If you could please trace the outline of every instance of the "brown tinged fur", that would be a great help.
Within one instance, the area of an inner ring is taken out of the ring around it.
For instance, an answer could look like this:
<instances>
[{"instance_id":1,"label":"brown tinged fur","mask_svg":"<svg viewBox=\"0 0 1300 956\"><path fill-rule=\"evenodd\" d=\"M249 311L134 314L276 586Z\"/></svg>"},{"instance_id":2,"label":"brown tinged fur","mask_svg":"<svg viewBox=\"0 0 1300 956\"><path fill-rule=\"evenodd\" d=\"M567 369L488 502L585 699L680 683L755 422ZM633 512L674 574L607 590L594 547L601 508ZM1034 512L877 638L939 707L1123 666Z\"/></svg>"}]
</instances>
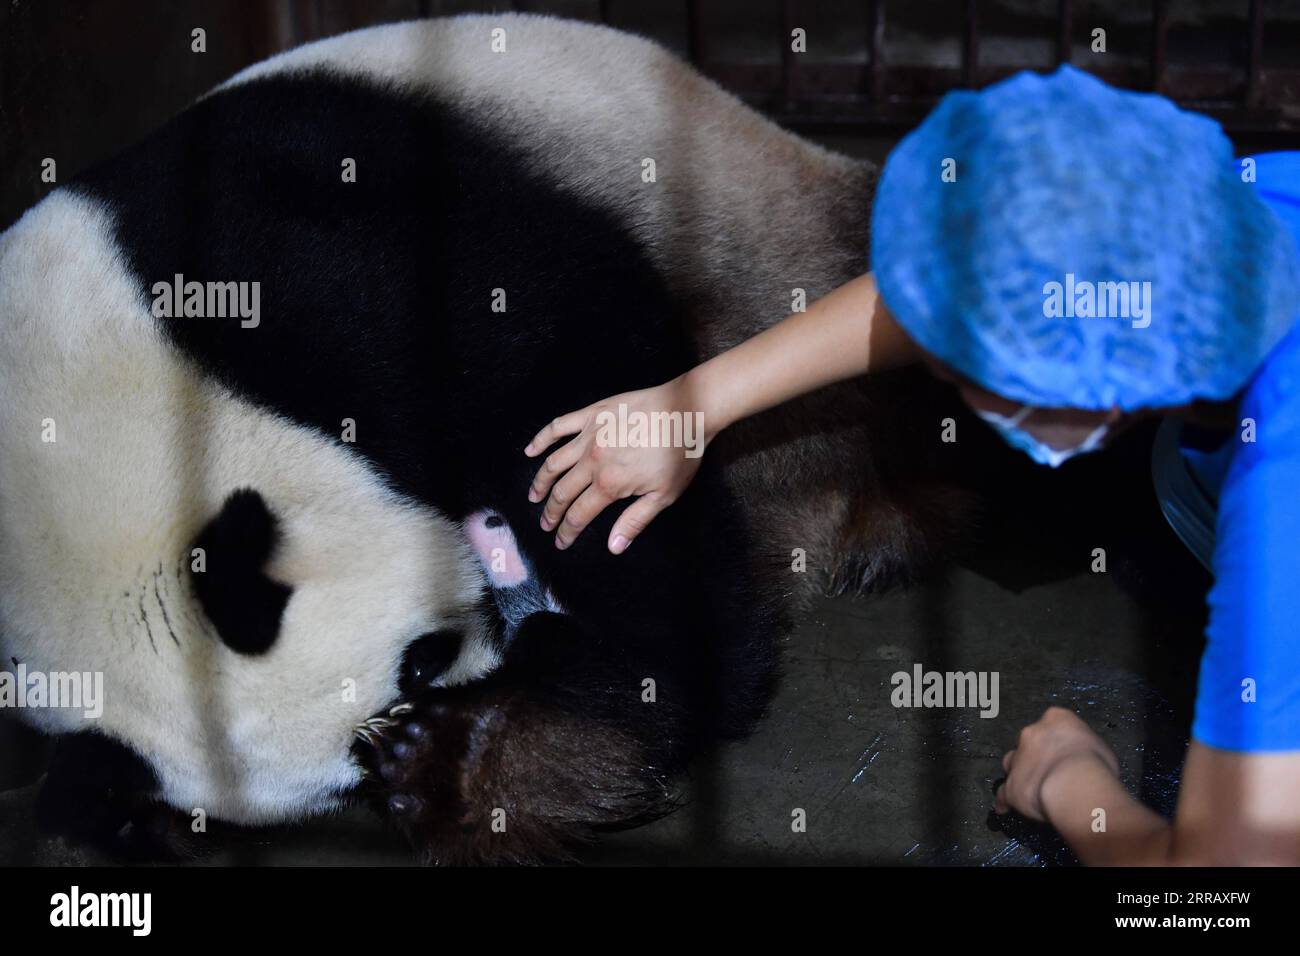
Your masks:
<instances>
[{"instance_id":1,"label":"brown tinged fur","mask_svg":"<svg viewBox=\"0 0 1300 956\"><path fill-rule=\"evenodd\" d=\"M359 755L373 781L368 794L430 863L456 865L484 863L534 863L570 860L575 847L593 839L600 830L635 826L663 815L674 807L671 780L684 714L661 712L663 737L654 741L643 740L636 710L648 706L670 709L671 704L647 704L614 672L591 674L583 641L562 615L537 614L527 621L505 666L482 683L430 691L385 729L380 741L358 745Z\"/></svg>"}]
</instances>

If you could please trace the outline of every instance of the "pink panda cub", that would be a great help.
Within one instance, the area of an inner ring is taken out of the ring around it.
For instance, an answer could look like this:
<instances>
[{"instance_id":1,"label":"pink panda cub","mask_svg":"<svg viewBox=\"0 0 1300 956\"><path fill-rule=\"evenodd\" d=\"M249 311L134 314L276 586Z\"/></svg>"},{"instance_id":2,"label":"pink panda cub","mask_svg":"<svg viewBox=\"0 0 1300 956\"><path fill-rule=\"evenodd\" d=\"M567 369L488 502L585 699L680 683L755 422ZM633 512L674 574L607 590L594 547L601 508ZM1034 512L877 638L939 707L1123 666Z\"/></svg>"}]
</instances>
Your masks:
<instances>
[{"instance_id":1,"label":"pink panda cub","mask_svg":"<svg viewBox=\"0 0 1300 956\"><path fill-rule=\"evenodd\" d=\"M511 638L524 619L536 612L562 613L562 609L549 590L541 585L527 560L520 551L515 536L504 518L494 510L484 509L471 514L464 522L467 537L486 574L505 625L507 639Z\"/></svg>"}]
</instances>

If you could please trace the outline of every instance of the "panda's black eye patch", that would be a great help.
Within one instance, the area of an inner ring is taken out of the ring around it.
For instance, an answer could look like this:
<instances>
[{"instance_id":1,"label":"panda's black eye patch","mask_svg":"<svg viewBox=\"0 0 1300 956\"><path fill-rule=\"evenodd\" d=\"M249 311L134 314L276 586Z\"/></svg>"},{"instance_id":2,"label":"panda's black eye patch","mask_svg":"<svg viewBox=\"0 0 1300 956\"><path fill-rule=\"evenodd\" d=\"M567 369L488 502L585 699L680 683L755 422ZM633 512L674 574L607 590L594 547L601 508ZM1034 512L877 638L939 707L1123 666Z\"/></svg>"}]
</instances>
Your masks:
<instances>
[{"instance_id":1,"label":"panda's black eye patch","mask_svg":"<svg viewBox=\"0 0 1300 956\"><path fill-rule=\"evenodd\" d=\"M202 570L195 570L192 577L199 602L225 644L240 653L257 654L269 650L278 635L282 614L292 592L291 588L270 578L264 570L273 553L279 538L276 520L260 494L250 489L240 489L229 496L218 515L208 523L193 545L202 550Z\"/></svg>"},{"instance_id":2,"label":"panda's black eye patch","mask_svg":"<svg viewBox=\"0 0 1300 956\"><path fill-rule=\"evenodd\" d=\"M463 635L457 631L441 630L420 636L408 647L404 655L399 682L399 690L404 698L412 698L429 689L437 679L449 669L459 656L463 642Z\"/></svg>"}]
</instances>

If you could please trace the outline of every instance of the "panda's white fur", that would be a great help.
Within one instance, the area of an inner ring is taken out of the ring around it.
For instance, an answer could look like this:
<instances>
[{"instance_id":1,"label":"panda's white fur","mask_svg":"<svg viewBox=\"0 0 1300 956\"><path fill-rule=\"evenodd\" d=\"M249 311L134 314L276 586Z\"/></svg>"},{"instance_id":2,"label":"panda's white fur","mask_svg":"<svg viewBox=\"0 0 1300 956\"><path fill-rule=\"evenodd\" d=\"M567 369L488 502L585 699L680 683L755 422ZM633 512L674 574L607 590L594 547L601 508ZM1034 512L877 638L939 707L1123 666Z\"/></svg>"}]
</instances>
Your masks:
<instances>
[{"instance_id":1,"label":"panda's white fur","mask_svg":"<svg viewBox=\"0 0 1300 956\"><path fill-rule=\"evenodd\" d=\"M106 211L63 191L51 195L0 239L0 612L4 659L17 658L31 671L79 671L105 674L103 716L87 722L79 710L30 709L23 715L51 734L96 728L148 755L167 803L238 822L264 822L324 809L359 777L349 752L354 726L396 698L401 653L419 634L464 623L484 584L457 525L391 492L345 447L242 401L189 365L164 339L112 244ZM267 573L294 588L276 642L265 655L241 656L217 638L194 601L189 574L193 541L232 490L256 487L279 518L282 540ZM474 637L446 681L467 680L491 668L495 651Z\"/></svg>"},{"instance_id":2,"label":"panda's white fur","mask_svg":"<svg viewBox=\"0 0 1300 956\"><path fill-rule=\"evenodd\" d=\"M107 680L105 710L97 727L149 757L167 803L250 824L327 809L359 776L348 750L354 725L395 698L400 655L416 635L446 626L464 628L484 581L457 525L386 488L361 459L329 439L243 401L198 371L163 338L113 244L109 211L60 188L0 238L0 650L34 669L103 671ZM653 43L605 28L530 16L502 15L385 25L309 45L251 67L227 86L311 68L387 83L449 103L533 158L558 188L612 213L691 307L705 351L714 350L787 313L795 286L813 298L862 268L865 253L844 237L861 233L864 209L843 209L842 198L866 193L869 170L781 131ZM186 576L194 537L232 491L256 487L279 520L282 541L268 574L294 588L277 642L264 656L240 656L210 634ZM467 681L494 668L496 652L472 632L446 682ZM25 714L51 733L86 728L73 713L51 710ZM506 30L506 52L491 52L495 28ZM57 441L42 442L44 421L53 419ZM654 183L641 179L646 158L657 166Z\"/></svg>"}]
</instances>

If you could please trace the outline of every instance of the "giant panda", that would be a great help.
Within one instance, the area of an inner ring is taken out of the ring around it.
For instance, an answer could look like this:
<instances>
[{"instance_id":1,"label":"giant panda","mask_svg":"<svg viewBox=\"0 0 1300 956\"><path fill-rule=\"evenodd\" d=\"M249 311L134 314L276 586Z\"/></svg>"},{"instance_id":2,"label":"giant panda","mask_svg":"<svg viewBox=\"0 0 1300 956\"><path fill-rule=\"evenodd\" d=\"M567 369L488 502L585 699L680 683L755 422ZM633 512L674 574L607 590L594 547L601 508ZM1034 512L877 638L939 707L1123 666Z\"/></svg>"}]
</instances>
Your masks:
<instances>
[{"instance_id":1,"label":"giant panda","mask_svg":"<svg viewBox=\"0 0 1300 956\"><path fill-rule=\"evenodd\" d=\"M536 465L521 448L547 419L610 394L660 382L785 316L797 288L811 300L865 269L873 169L785 133L652 42L601 26L507 14L384 25L307 45L246 69L140 143L52 192L0 238L0 660L33 672L102 672L106 699L98 720L58 707L19 714L59 740L37 809L43 825L110 842L164 835L195 813L248 826L298 820L367 798L435 862L554 859L600 830L649 820L673 806L679 775L710 741L745 734L767 705L789 616L820 588L870 588L925 564L947 532L945 486L931 479L902 422L930 397L911 376L836 386L759 417L720 438L691 490L618 559L604 551L612 508L567 551L557 551L524 494ZM258 294L256 315L193 315L167 294L190 283L241 283Z\"/></svg>"}]
</instances>

